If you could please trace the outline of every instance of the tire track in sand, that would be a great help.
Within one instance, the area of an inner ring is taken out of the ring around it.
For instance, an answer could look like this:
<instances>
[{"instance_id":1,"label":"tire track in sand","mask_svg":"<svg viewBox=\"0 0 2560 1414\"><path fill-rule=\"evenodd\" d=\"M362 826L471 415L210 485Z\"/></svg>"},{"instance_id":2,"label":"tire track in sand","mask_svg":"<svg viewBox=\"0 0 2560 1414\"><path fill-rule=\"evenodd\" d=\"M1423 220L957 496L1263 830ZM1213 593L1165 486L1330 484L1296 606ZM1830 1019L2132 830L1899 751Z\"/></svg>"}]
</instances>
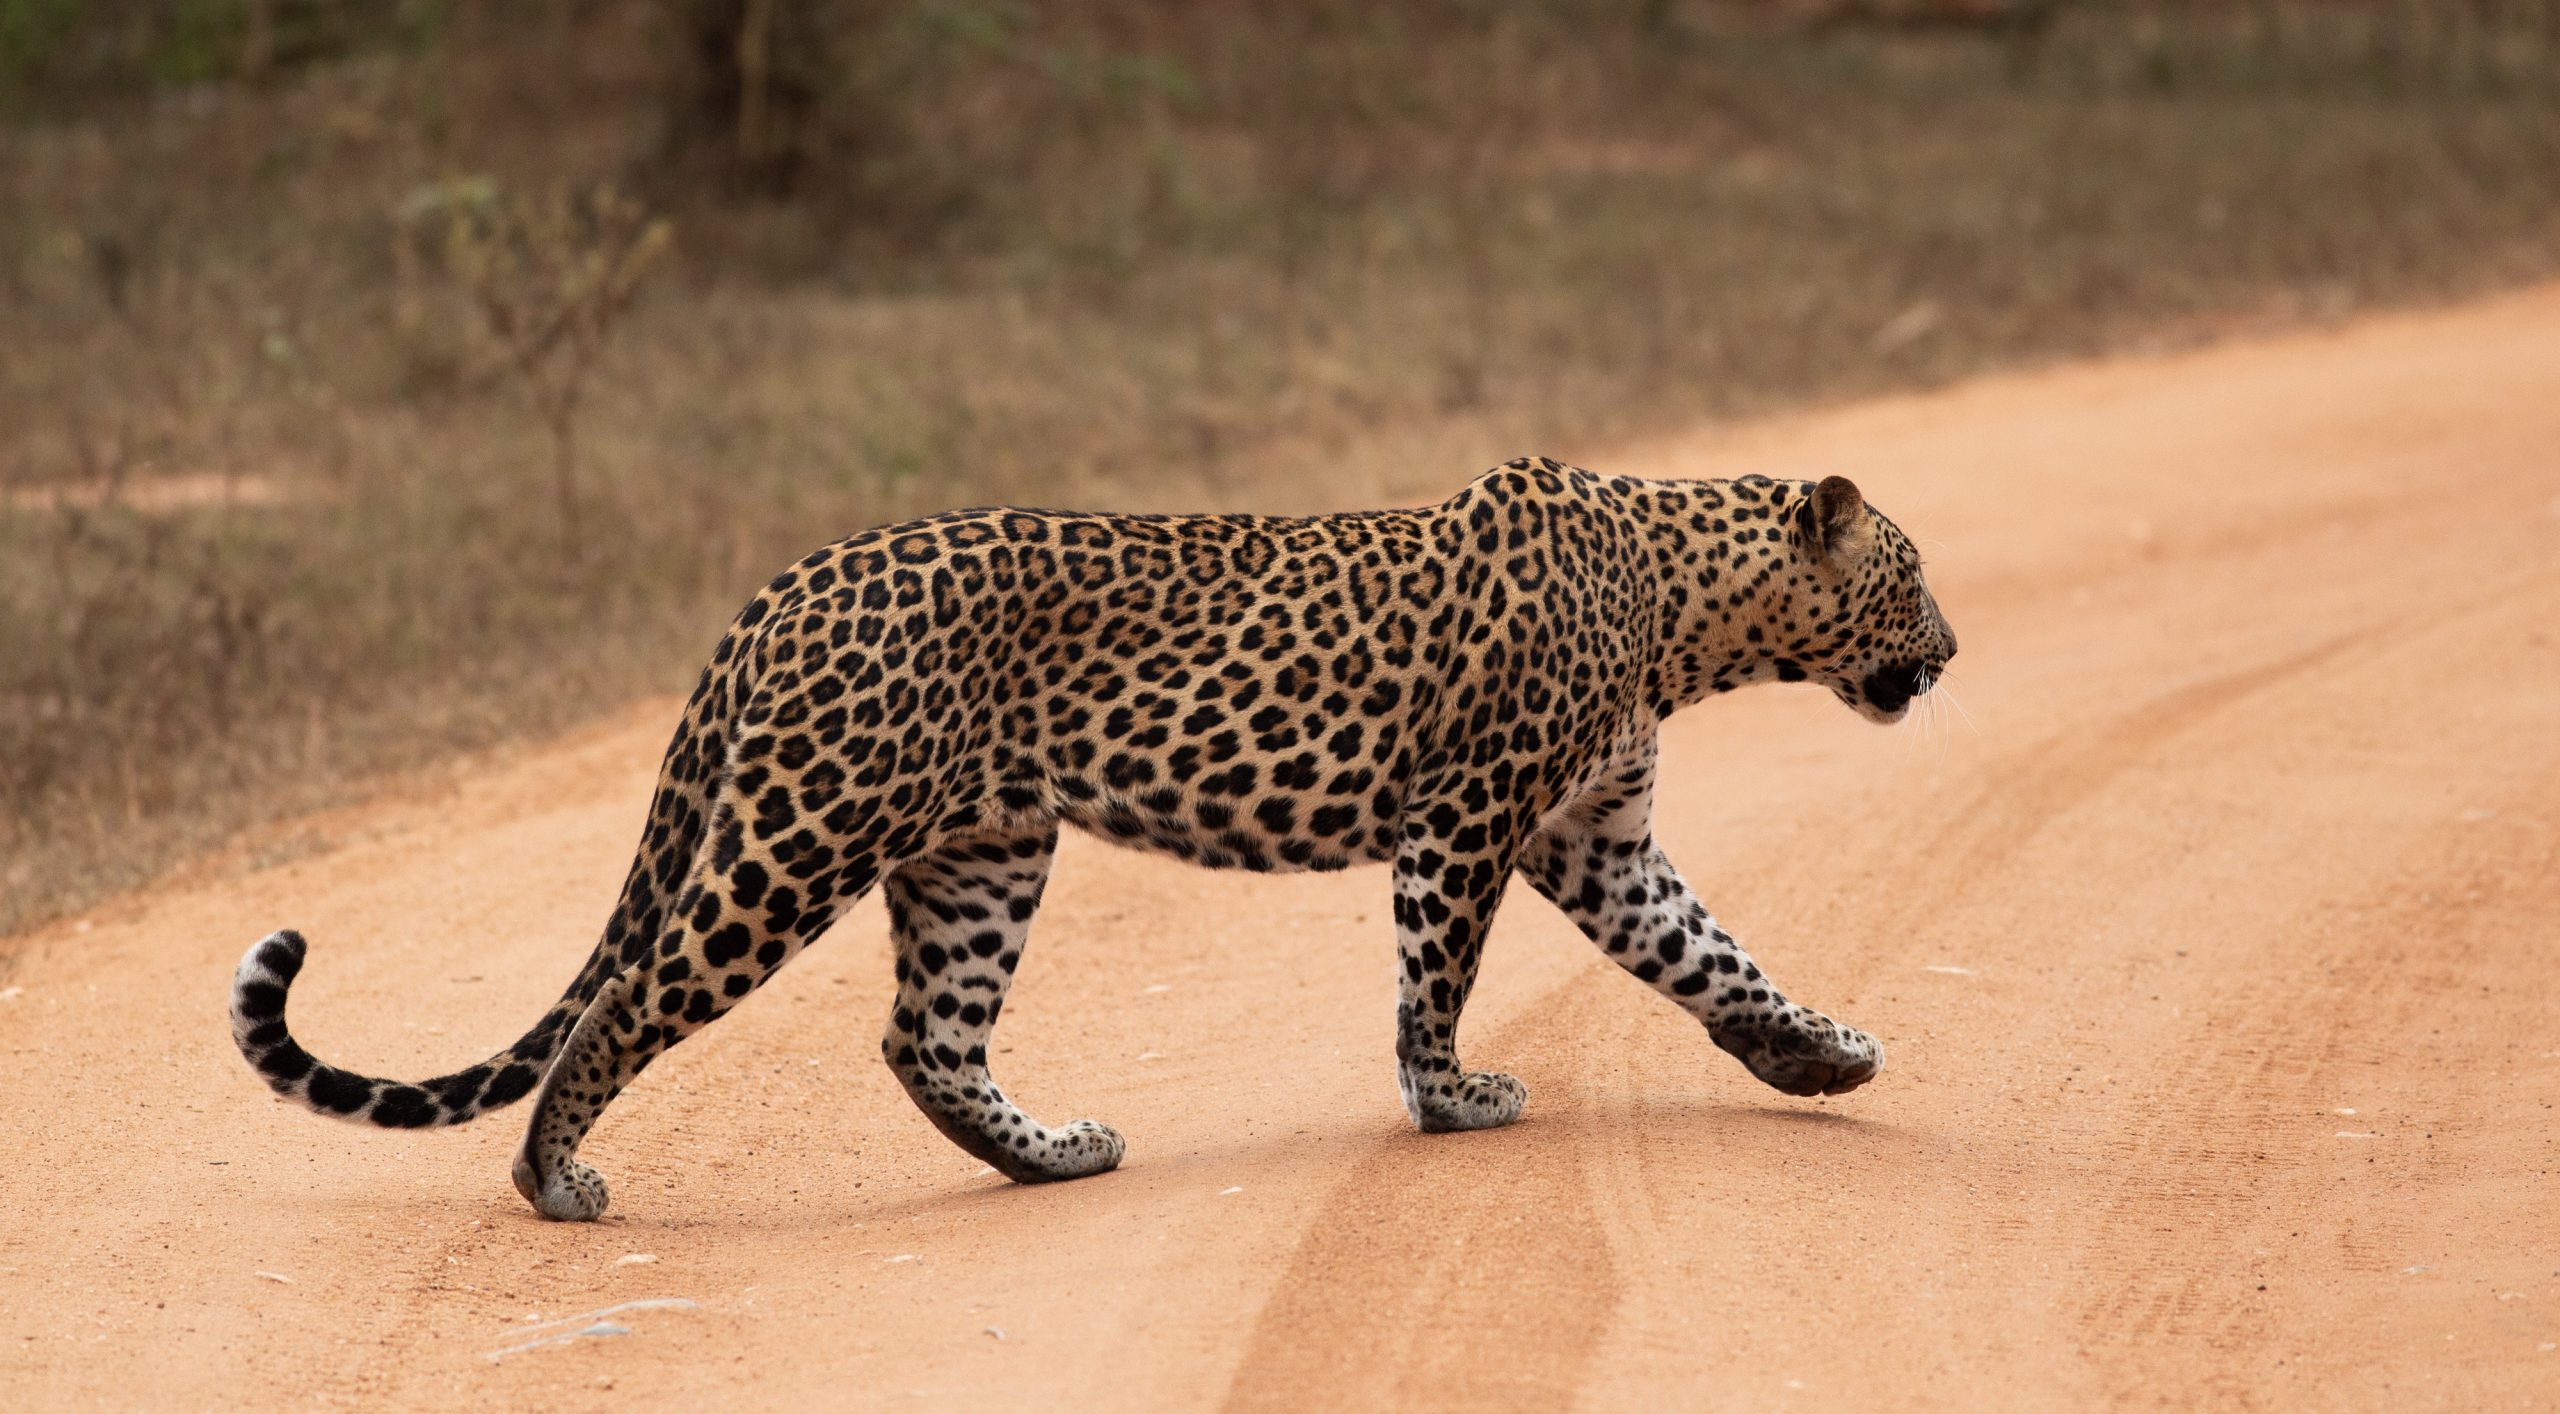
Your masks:
<instances>
[{"instance_id":1,"label":"tire track in sand","mask_svg":"<svg viewBox=\"0 0 2560 1414\"><path fill-rule=\"evenodd\" d=\"M2290 1290L2285 1278L2304 1245L2329 1247L2336 1262L2373 1278L2424 1273L2408 1259L2418 1234L2388 1209L2314 1219L2324 1189L2372 1183L2379 1168L2402 1190L2447 1182L2453 1161L2431 1139L2494 1124L2523 1034L2472 1027L2432 1044L2482 1079L2445 1090L2425 1113L2336 1106L2371 1089L2395 1042L2440 1031L2434 1022L2495 971L2486 940L2552 901L2549 840L2507 833L2471 839L2403 827L2364 830L2319 873L2296 873L2241 909L2232 920L2269 940L2245 954L2246 970L2224 968L2181 1026L2149 1047L2149 1085L2126 1106L2115 1135L2088 1159L2091 1201L2080 1213L2073 1245L2092 1268L2077 1319L2112 1397L2141 1403L2164 1353L2197 1344L2214 1351L2213 1373L2197 1391L2229 1407L2261 1407L2260 1369L2284 1362L2272 1352L2320 1294ZM2447 612L2317 688L2325 698L2359 700L2438 661L2476 661L2502 642L2525 642L2544 611L2546 576L2529 576ZM2477 821L2531 820L2560 787L2548 763L2511 756L2523 774L2468 781L2464 751L2493 740L2499 724L2448 717L2416 759L2357 764L2387 790L2416 775L2487 790ZM2262 754L2268 730L2242 731L2221 755Z\"/></svg>"},{"instance_id":2,"label":"tire track in sand","mask_svg":"<svg viewBox=\"0 0 2560 1414\"><path fill-rule=\"evenodd\" d=\"M1570 1405L1624 1295L1609 1239L1609 1210L1631 1195L1597 1190L1583 1136L1551 1132L1581 1127L1592 1082L1568 1069L1541 1069L1531 1088L1536 1109L1508 1129L1461 1135L1400 1134L1379 1142L1335 1184L1258 1317L1222 1403L1225 1410L1562 1408ZM1488 1058L1532 1055L1531 1037L1585 1034L1627 996L1610 997L1608 969L1595 965L1546 993L1470 1048ZM1380 1384L1364 1387L1345 1376L1373 1371Z\"/></svg>"},{"instance_id":3,"label":"tire track in sand","mask_svg":"<svg viewBox=\"0 0 2560 1414\"><path fill-rule=\"evenodd\" d=\"M2094 728L2079 726L2025 749L1988 771L1985 783L1968 802L1948 812L1950 841L1932 850L1944 863L1921 873L1922 885L1906 891L1887 931L1909 933L1918 921L1944 918L1965 892L1981 887L2018 848L2076 808L2092 800L2162 746L2256 696L2333 661L2393 626L2377 623L2277 659L2199 679L2156 696Z\"/></svg>"}]
</instances>

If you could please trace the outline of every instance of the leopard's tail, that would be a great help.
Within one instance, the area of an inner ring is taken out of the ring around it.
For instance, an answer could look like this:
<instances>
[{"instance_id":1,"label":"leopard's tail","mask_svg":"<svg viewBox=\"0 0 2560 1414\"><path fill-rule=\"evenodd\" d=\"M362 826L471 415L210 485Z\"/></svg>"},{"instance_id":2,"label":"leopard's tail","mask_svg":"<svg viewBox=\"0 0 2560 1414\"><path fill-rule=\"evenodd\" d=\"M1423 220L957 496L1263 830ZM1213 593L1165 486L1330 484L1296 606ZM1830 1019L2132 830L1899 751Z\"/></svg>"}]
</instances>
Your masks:
<instances>
[{"instance_id":1,"label":"leopard's tail","mask_svg":"<svg viewBox=\"0 0 2560 1414\"><path fill-rule=\"evenodd\" d=\"M319 1062L294 1040L285 1021L286 994L306 959L307 943L293 930L275 932L248 950L234 974L229 1011L235 1044L274 1092L322 1114L384 1128L427 1128L462 1124L531 1094L567 1043L578 1020L612 976L645 960L677 901L708 828L708 801L727 767L736 718L755 675L765 670L763 638L749 631L784 617L770 612L786 584L779 580L748 604L702 674L662 763L647 825L605 934L557 1001L513 1045L464 1070L413 1084L369 1077Z\"/></svg>"},{"instance_id":2,"label":"leopard's tail","mask_svg":"<svg viewBox=\"0 0 2560 1414\"><path fill-rule=\"evenodd\" d=\"M413 1084L372 1078L320 1062L293 1039L284 1017L288 989L305 961L307 945L300 933L283 929L250 948L235 971L229 1009L233 1038L243 1056L277 1094L326 1115L383 1128L425 1128L459 1124L522 1098L535 1087L609 968L611 951L600 946L562 996L514 1045L467 1069Z\"/></svg>"},{"instance_id":3,"label":"leopard's tail","mask_svg":"<svg viewBox=\"0 0 2560 1414\"><path fill-rule=\"evenodd\" d=\"M369 1077L320 1062L295 1041L284 1018L288 989L305 962L307 944L299 933L285 929L251 947L235 971L228 1008L233 1036L242 1055L276 1093L325 1115L386 1128L427 1128L460 1124L521 1099L536 1088L593 998L613 974L642 960L657 937L705 830L712 763L725 756L724 725L738 696L733 673L706 672L667 751L642 841L605 934L562 994L514 1044L472 1067L414 1084ZM725 641L720 660L732 658Z\"/></svg>"}]
</instances>

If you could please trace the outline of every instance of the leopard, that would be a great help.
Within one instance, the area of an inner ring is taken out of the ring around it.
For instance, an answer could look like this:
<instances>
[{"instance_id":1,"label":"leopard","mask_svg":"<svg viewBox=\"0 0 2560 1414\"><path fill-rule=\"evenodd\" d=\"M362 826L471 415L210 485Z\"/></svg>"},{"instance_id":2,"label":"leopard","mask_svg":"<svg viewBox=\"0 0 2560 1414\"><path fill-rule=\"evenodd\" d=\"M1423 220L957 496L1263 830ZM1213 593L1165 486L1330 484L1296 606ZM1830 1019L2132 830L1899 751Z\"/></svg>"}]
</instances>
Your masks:
<instances>
[{"instance_id":1,"label":"leopard","mask_svg":"<svg viewBox=\"0 0 2560 1414\"><path fill-rule=\"evenodd\" d=\"M733 1009L876 887L885 893L895 992L880 1051L915 1106L950 1141L1006 1178L1029 1185L1102 1174L1123 1162L1124 1137L1099 1121L1044 1125L1009 1101L990 1071L989 1050L1064 828L1215 869L1291 872L1388 865L1397 971L1393 1051L1405 1116L1424 1133L1511 1125L1527 1097L1516 1077L1462 1067L1455 1042L1497 909L1515 877L1554 905L1615 965L1684 1010L1755 1078L1789 1097L1843 1096L1882 1072L1877 1039L1788 998L1683 881L1654 836L1661 724L1676 711L1753 683L1815 683L1873 723L1899 722L1937 682L1958 649L1911 541L1846 478L1674 480L1598 474L1542 456L1503 463L1435 506L1297 517L967 509L865 530L813 552L762 586L719 638L663 758L636 853L599 940L562 994L515 1043L469 1068L415 1083L372 1078L317 1060L292 1037L284 1011L308 943L290 928L260 939L237 965L228 1012L238 1051L275 1094L326 1116L396 1130L450 1126L535 1095L512 1181L542 1218L585 1222L607 1209L608 1184L577 1152L607 1106L660 1055Z\"/></svg>"}]
</instances>

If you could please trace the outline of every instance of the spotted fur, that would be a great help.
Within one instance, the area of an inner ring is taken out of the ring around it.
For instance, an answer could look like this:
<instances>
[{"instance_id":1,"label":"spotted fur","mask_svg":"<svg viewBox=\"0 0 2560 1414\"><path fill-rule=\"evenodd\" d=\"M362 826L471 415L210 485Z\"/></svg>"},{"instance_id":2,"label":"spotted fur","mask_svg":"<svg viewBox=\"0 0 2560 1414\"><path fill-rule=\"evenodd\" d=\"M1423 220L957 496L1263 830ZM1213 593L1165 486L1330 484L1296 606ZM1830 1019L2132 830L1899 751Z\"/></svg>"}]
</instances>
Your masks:
<instances>
[{"instance_id":1,"label":"spotted fur","mask_svg":"<svg viewBox=\"0 0 2560 1414\"><path fill-rule=\"evenodd\" d=\"M316 1061L290 1037L283 1008L306 945L290 931L260 941L239 966L230 1009L239 1049L276 1092L324 1113L391 1128L458 1124L540 1088L514 1180L545 1217L591 1220L607 1205L605 1182L574 1154L605 1106L658 1055L736 1005L873 886L886 886L898 990L882 1053L919 1108L958 1146L1024 1183L1080 1177L1118 1164L1122 1137L1091 1120L1046 1127L1012 1105L988 1073L988 1048L1064 825L1208 866L1286 872L1389 862L1401 976L1395 1049L1405 1108L1424 1131L1508 1124L1526 1096L1517 1079L1462 1068L1453 1041L1495 910L1515 874L1560 907L1614 960L1700 1019L1715 1043L1787 1094L1844 1093L1882 1066L1874 1039L1787 1000L1691 893L1651 838L1657 724L1676 709L1756 681L1817 681L1872 720L1897 720L1956 651L1908 541L1845 480L1649 482L1520 459L1428 509L1284 519L966 510L861 533L808 556L754 596L719 643L668 750L639 851L599 945L559 999L515 1045L474 1067L414 1085L367 1078Z\"/></svg>"}]
</instances>

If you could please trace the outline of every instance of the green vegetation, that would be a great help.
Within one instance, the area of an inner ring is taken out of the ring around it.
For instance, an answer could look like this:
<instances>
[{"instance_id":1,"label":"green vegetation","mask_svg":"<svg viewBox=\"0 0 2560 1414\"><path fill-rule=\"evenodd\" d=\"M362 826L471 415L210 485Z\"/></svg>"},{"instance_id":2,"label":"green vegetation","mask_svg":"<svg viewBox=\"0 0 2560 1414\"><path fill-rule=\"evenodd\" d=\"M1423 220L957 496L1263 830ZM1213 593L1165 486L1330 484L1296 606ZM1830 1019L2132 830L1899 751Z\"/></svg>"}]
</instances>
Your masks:
<instances>
[{"instance_id":1,"label":"green vegetation","mask_svg":"<svg viewBox=\"0 0 2560 1414\"><path fill-rule=\"evenodd\" d=\"M991 501L1298 510L1429 496L1522 449L1579 457L1699 419L1942 381L1990 367L2453 297L2560 271L2560 0L2039 6L1951 5L1780 7L1709 2L1167 5L663 0L659 5L0 0L0 716L0 929L81 905L257 820L331 801L371 776L683 687L727 612L775 567L830 536L938 506Z\"/></svg>"}]
</instances>

